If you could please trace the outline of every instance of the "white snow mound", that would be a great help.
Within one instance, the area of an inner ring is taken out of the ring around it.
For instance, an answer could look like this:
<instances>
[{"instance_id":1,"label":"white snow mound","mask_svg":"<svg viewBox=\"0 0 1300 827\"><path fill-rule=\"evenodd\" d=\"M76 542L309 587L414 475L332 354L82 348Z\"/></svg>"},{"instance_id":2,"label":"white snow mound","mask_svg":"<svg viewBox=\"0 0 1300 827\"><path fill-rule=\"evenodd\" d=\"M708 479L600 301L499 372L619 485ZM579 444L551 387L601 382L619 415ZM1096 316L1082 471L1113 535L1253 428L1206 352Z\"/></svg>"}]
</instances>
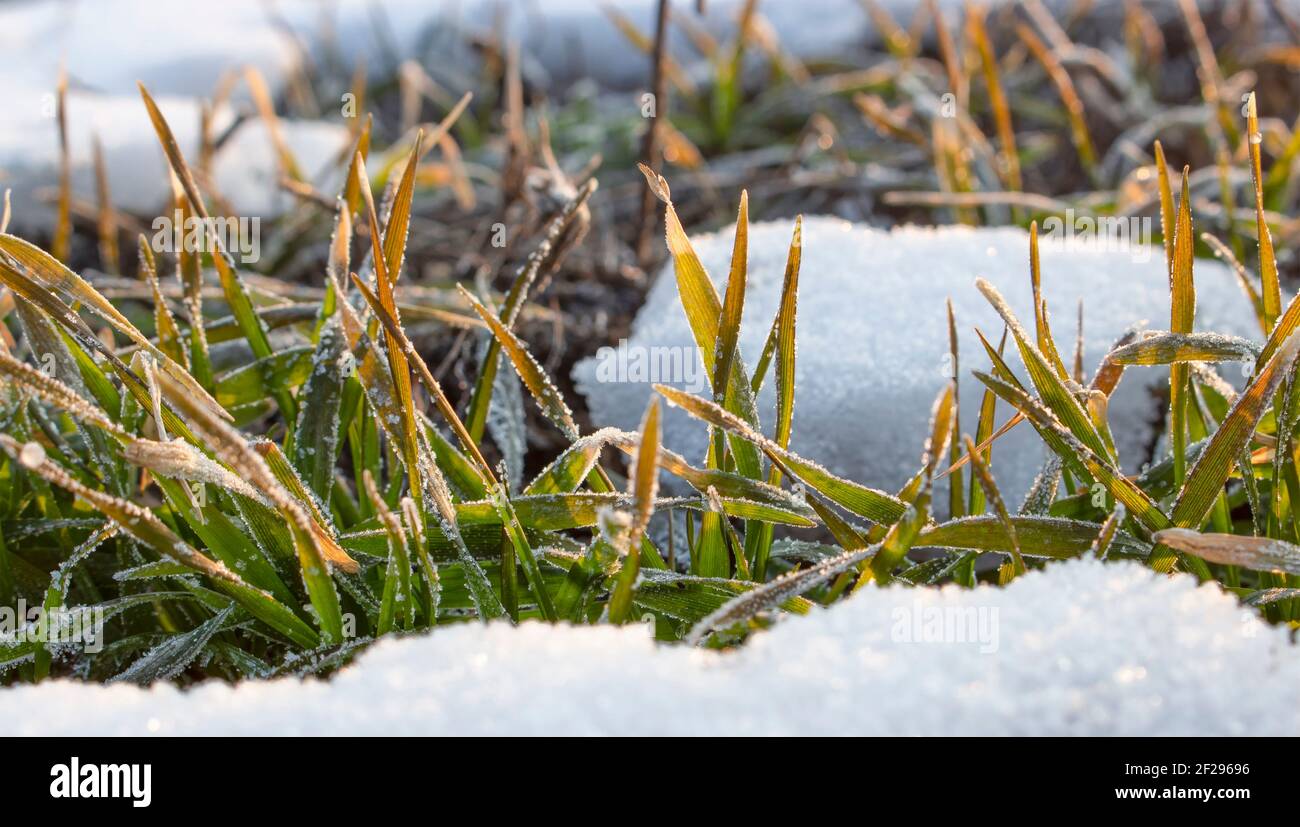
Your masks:
<instances>
[{"instance_id":1,"label":"white snow mound","mask_svg":"<svg viewBox=\"0 0 1300 827\"><path fill-rule=\"evenodd\" d=\"M172 687L97 686L66 681L0 690L0 735L455 734L659 735L936 734L1300 734L1300 713L1292 696L1300 676L1300 656L1282 629L1267 626L1215 585L1200 586L1190 575L1161 576L1135 563L1087 560L1058 563L1003 588L873 588L829 609L786 620L737 651L722 654L652 643L645 628L465 625L378 644L330 681L285 679L232 686L212 682L184 693Z\"/></svg>"},{"instance_id":2,"label":"white snow mound","mask_svg":"<svg viewBox=\"0 0 1300 827\"><path fill-rule=\"evenodd\" d=\"M804 219L797 325L796 386L792 450L851 479L889 491L901 487L918 469L932 403L952 372L945 299L952 300L959 335L959 376L963 431L974 434L984 387L970 373L991 366L973 328L980 328L996 348L1004 324L975 286L977 276L993 282L1032 336L1033 323L1027 233L1021 229L919 228L874 229L827 216ZM1116 340L1129 326L1146 319L1151 329L1168 329L1170 316L1168 282L1162 249L1154 246L1125 250L1080 246L1040 240L1043 290L1061 357L1072 364L1079 299L1084 299L1085 369L1089 377ZM685 347L692 358L694 341L678 296L671 263L659 275L635 321L625 350L605 349L577 364L572 377L587 399L594 425L636 429L652 392L651 377L632 371L635 363L648 364ZM748 367L753 370L777 311L793 221L753 223L749 235L749 276L740 344ZM1159 411L1148 391L1168 379L1167 368L1129 368L1110 405L1110 420L1122 462L1132 471L1146 461ZM1197 329L1260 339L1250 306L1231 272L1217 261L1196 261ZM1018 503L1046 456L1039 438L1023 425L1001 439L992 451L992 469L1004 494ZM664 443L697 461L706 450L706 426L673 408L663 419ZM729 270L734 230L694 237L691 242L722 295ZM763 430L770 434L775 415L775 383L771 372L758 401ZM708 385L701 371L690 371L665 382L698 393ZM1028 378L1010 337L1004 357L1026 382ZM1236 365L1221 368L1228 380L1242 379ZM1011 416L1010 407L999 401L998 424Z\"/></svg>"}]
</instances>

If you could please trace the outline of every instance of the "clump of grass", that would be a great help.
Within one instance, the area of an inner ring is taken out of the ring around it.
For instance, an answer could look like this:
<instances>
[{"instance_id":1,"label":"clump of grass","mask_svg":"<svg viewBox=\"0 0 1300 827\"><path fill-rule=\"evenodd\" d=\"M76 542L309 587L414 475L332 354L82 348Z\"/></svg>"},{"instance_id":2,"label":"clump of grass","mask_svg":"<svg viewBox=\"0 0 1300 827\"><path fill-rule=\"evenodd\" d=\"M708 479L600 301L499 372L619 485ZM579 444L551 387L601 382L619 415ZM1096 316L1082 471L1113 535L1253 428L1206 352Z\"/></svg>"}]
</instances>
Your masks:
<instances>
[{"instance_id":1,"label":"clump of grass","mask_svg":"<svg viewBox=\"0 0 1300 827\"><path fill-rule=\"evenodd\" d=\"M0 639L5 681L36 681L59 674L140 682L330 671L374 637L478 620L623 623L652 620L660 639L678 640L761 585L768 572L792 567L775 538L777 526L818 526L818 509L780 483L797 480L861 518L889 522L909 511L901 499L831 475L788 450L793 411L794 337L800 239L796 225L782 306L761 371L750 372L737 347L747 268L744 202L728 296L718 297L673 210L666 180L653 179L667 209L685 308L710 359L715 400L670 399L701 411L719 436L701 468L658 445L659 404L651 404L639 435L607 429L583 435L559 389L514 330L540 272L553 267L597 184L581 186L554 218L505 297L460 289L458 326L474 327L485 344L479 379L464 411L453 404L404 327L403 315L431 309L399 296L423 137L417 134L379 205L371 190L363 131L336 202L333 238L315 302L286 301L240 270L212 231L204 254L184 250L174 258L187 312L174 314L159 273L174 264L141 241L139 271L153 305L151 335L142 331L88 279L45 251L12 235L0 234L0 275L19 334L0 354L0 601L104 613L109 622L102 652L49 644L25 632ZM492 466L484 425L500 369L512 371L568 446L530 482L508 479L504 465ZM213 208L149 94L140 90L177 184L177 206L204 219ZM690 512L685 549L663 550L648 535L653 514ZM781 402L774 439L761 436L753 398L773 368ZM680 477L697 493L665 499L657 492L660 471ZM795 593L772 602L759 592L761 606L805 613L812 603ZM201 300L215 282L229 316L207 316ZM621 449L634 457L624 490L608 449ZM743 610L740 629L762 619ZM868 533L839 520L848 537ZM293 153L279 146L287 170Z\"/></svg>"},{"instance_id":2,"label":"clump of grass","mask_svg":"<svg viewBox=\"0 0 1300 827\"><path fill-rule=\"evenodd\" d=\"M1024 383L985 341L993 370L974 375L1017 413L998 433L984 440L984 448L1016 423L1028 420L1055 454L1044 474L1053 493L1064 479L1064 497L1048 496L1034 506L1051 516L1096 526L1092 554L1115 555L1117 538L1150 548L1143 556L1157 571L1186 570L1205 580L1216 579L1254 605L1266 605L1270 619L1295 622L1300 544L1293 503L1300 489L1295 450L1297 357L1300 353L1300 300L1281 310L1279 278L1265 213L1257 144L1258 125L1253 94L1246 103L1246 139L1250 144L1259 231L1259 287L1240 264L1248 299L1273 296L1258 304L1262 343L1193 329L1195 295L1193 246L1195 237L1185 168L1180 196L1175 203L1160 146L1156 146L1171 293L1170 331L1149 331L1115 345L1089 384L1069 375L1060 360L1036 291L1035 332L1025 331L990 283L978 284L1008 326L1030 379ZM1109 430L1105 401L1127 365L1169 365L1169 455L1135 478L1123 475ZM1215 371L1217 365L1243 362L1249 368L1247 385L1239 393ZM1013 553L1021 528L1041 518L1024 514L1003 521L1003 541ZM955 468L971 460L979 467L979 448L971 444ZM1066 528L1053 532L1064 547Z\"/></svg>"}]
</instances>

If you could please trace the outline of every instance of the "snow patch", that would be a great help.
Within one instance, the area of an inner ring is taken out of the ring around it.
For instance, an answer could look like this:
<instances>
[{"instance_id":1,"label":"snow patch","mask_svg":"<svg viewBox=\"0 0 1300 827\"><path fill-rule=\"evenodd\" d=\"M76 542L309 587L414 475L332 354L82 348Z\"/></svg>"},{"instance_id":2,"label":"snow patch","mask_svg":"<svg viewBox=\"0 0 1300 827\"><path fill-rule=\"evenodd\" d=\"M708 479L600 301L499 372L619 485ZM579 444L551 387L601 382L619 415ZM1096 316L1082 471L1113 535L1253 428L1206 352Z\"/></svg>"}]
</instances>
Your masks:
<instances>
[{"instance_id":1,"label":"snow patch","mask_svg":"<svg viewBox=\"0 0 1300 827\"><path fill-rule=\"evenodd\" d=\"M241 215L260 216L277 216L292 211L297 203L296 198L280 188L280 164L265 122L260 119L244 122L215 156L213 173L222 195L237 206ZM319 121L280 120L282 134L304 176L319 192L334 193L341 188L346 167L341 166L340 159L345 157L354 140L343 124Z\"/></svg>"},{"instance_id":2,"label":"snow patch","mask_svg":"<svg viewBox=\"0 0 1300 827\"><path fill-rule=\"evenodd\" d=\"M933 401L952 372L945 301L952 300L959 336L959 379L963 430L974 435L983 388L970 371L989 369L989 361L973 329L978 326L996 347L1004 325L974 284L978 276L995 284L1026 328L1033 330L1027 232L1013 228L983 229L906 227L883 231L827 216L804 219L798 314L793 450L845 477L886 490L898 489L918 470ZM1152 329L1167 329L1170 315L1168 284L1162 249L1152 246L1136 252L1041 244L1042 281L1055 339L1066 363L1072 364L1078 301L1084 298L1085 370L1090 378L1117 338L1133 324L1146 319ZM740 343L749 370L754 368L777 311L793 221L753 223L749 236L749 276ZM1130 367L1111 401L1110 419L1121 460L1134 471L1153 442L1157 408L1150 392L1167 380L1168 368ZM587 400L594 424L635 431L652 389L650 381L602 381L609 377L638 380L639 374L600 371L604 352L576 364L572 378ZM1260 338L1251 308L1230 270L1214 260L1197 260L1194 271L1198 295L1196 330ZM646 353L694 346L670 263L661 271L633 325L626 353ZM991 469L1013 508L1018 504L1046 456L1033 429L1021 425L994 444ZM667 409L662 423L664 444L695 462L705 456L707 427L678 409ZM729 269L734 229L691 239L702 262L722 294ZM775 381L770 372L757 404L764 431L770 434L775 417ZM1028 381L1010 337L1005 358ZM1242 379L1234 364L1220 367L1229 381ZM1011 417L1011 407L999 401L998 424ZM666 384L689 389L681 377Z\"/></svg>"},{"instance_id":3,"label":"snow patch","mask_svg":"<svg viewBox=\"0 0 1300 827\"><path fill-rule=\"evenodd\" d=\"M1285 630L1268 626L1214 585L1199 585L1190 575L1161 576L1137 564L1083 559L1056 564L1018 579L1005 588L872 588L829 609L787 619L737 651L725 653L654 644L644 628L463 625L378 644L329 681L286 679L229 685L212 682L183 693L173 687L98 686L64 681L0 690L0 735L225 735L234 734L541 735L1035 734L1178 735L1300 734L1300 712L1291 696L1300 678L1300 659ZM930 642L925 628L936 616L960 630L964 618L978 635Z\"/></svg>"}]
</instances>

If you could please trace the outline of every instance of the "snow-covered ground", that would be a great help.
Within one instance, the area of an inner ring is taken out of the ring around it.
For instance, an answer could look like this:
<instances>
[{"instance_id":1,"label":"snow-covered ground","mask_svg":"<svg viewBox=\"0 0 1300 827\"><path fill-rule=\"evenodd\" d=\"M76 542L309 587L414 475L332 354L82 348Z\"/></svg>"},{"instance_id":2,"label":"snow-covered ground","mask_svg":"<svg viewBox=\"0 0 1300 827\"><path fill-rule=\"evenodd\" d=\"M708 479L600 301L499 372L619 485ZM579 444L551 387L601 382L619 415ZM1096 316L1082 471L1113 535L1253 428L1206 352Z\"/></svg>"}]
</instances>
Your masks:
<instances>
[{"instance_id":1,"label":"snow-covered ground","mask_svg":"<svg viewBox=\"0 0 1300 827\"><path fill-rule=\"evenodd\" d=\"M97 686L63 681L0 691L0 735L289 734L568 734L772 734L1275 734L1300 735L1300 708L1293 702L1300 661L1284 630L1267 626L1214 585L1199 586L1190 575L1160 576L1138 564L1075 560L1024 576L1004 589L870 589L828 610L784 621L735 652L720 653L654 644L644 627L461 626L377 645L330 681L288 679L231 686L212 682L183 693L172 687Z\"/></svg>"},{"instance_id":2,"label":"snow-covered ground","mask_svg":"<svg viewBox=\"0 0 1300 827\"><path fill-rule=\"evenodd\" d=\"M892 491L918 470L930 406L954 369L948 354L946 299L952 299L959 336L959 371L963 429L974 434L983 388L970 371L988 370L989 361L973 330L978 326L996 347L1003 324L974 284L977 277L988 279L1002 292L1025 327L1033 328L1027 233L1019 229L909 228L881 231L826 216L804 219L798 318L793 450L859 482ZM1085 369L1090 376L1119 335L1144 319L1153 330L1169 328L1169 283L1160 247L1120 249L1065 248L1044 238L1041 246L1042 280L1054 334L1064 359L1073 360L1078 301L1084 299ZM649 381L601 381L638 378L636 373L601 372L601 366L668 353L650 348L682 348L698 362L670 263L660 274L634 324L625 358L616 351L601 351L575 366L574 377L598 425L636 429L652 388ZM752 370L776 314L793 222L779 221L751 225L749 239L749 276L740 348ZM1153 422L1159 413L1149 391L1168 378L1167 368L1129 368L1110 405L1111 423L1121 458L1132 471L1155 438ZM1228 269L1214 261L1196 261L1197 329L1260 338L1248 301ZM1033 430L1022 426L996 443L991 469L1010 498L1023 495L1046 454ZM704 424L673 408L664 419L664 442L690 458L703 457L707 432ZM692 238L696 251L721 292L725 288L733 242L733 230ZM759 412L769 433L774 414L774 382L769 379L759 400ZM704 377L683 373L667 383L699 392ZM1013 341L1008 343L1006 360L1024 375ZM1222 368L1228 380L1241 381L1237 365ZM998 423L1010 418L1010 408L1000 404Z\"/></svg>"},{"instance_id":3,"label":"snow-covered ground","mask_svg":"<svg viewBox=\"0 0 1300 827\"><path fill-rule=\"evenodd\" d=\"M645 34L653 31L657 0L533 0L513 3L485 0L340 0L324 4L313 0L223 0L218 12L206 7L181 10L161 0L14 0L0 4L0 51L17 57L0 68L7 103L0 124L0 187L13 189L15 226L46 225L52 213L38 196L57 181L58 150L53 91L61 65L70 78L68 125L76 195L94 200L94 183L90 168L92 135L102 137L116 206L135 213L157 214L169 192L162 159L135 87L140 80L159 98L184 151L192 154L197 146L198 100L210 98L225 74L251 64L265 76L272 95L278 97L305 61L350 72L351 61L366 59L372 78L393 70L399 60L414 59L450 86L477 68L464 49L465 35L500 32L520 46L529 79L562 90L579 78L590 78L606 88L634 92L649 83L650 59L632 48L606 11L613 8ZM830 58L861 47L873 37L871 19L858 0L765 0L758 9L783 50L798 57ZM217 175L223 191L256 192L249 202L230 199L240 214L272 216L289 207L287 199L270 200L277 178L240 167L241 176ZM743 0L710 0L704 18L697 18L689 1L675 8L717 39L732 36ZM691 75L707 70L683 30L671 28L669 50ZM906 26L919 5L913 0L880 0ZM335 156L345 143L344 131L334 116L335 139L328 152L300 159L310 171L312 161ZM318 101L326 117L342 107L338 101ZM947 14L960 9L960 0L939 0ZM237 102L249 99L239 84L232 91ZM218 133L232 113L217 112Z\"/></svg>"},{"instance_id":4,"label":"snow-covered ground","mask_svg":"<svg viewBox=\"0 0 1300 827\"><path fill-rule=\"evenodd\" d=\"M397 60L416 59L444 81L476 70L461 48L449 64L447 46L468 33L490 34L499 21L507 37L520 44L532 79L564 85L584 76L612 88L632 89L649 82L649 59L634 52L600 4L584 0L545 0L505 5L493 0L391 0L379 5L366 0L341 0L327 4L306 0L224 0L218 13L188 14L158 0L23 0L0 4L0 50L23 58L8 61L1 72L7 104L0 122L0 187L13 189L15 226L47 225L52 213L40 194L57 182L58 147L54 91L61 65L70 79L68 123L75 195L93 202L92 139L97 135L103 143L115 205L143 215L160 213L170 192L162 157L135 86L140 80L158 97L185 153L197 152L198 100L210 98L226 73L256 66L277 98L306 59L318 65L364 59L374 74L393 70ZM762 11L788 51L803 55L836 53L869 36L869 18L855 0L806 0L800 3L765 3ZM254 160L273 157L259 128L251 125L218 158L217 186L242 215L274 216L293 205L286 197L274 198L278 177L273 168L244 163L251 146ZM347 132L337 116L328 123L289 124L287 139L305 169L312 172L347 146ZM718 37L732 33L741 0L713 0L701 25ZM609 4L645 32L653 31L655 0L618 0ZM674 29L674 49L684 60L690 51L684 35ZM216 133L230 123L231 111L217 112ZM240 83L232 90L235 101L248 101L247 93ZM320 101L321 108L342 110L340 101ZM886 6L904 8L911 0L887 0Z\"/></svg>"}]
</instances>

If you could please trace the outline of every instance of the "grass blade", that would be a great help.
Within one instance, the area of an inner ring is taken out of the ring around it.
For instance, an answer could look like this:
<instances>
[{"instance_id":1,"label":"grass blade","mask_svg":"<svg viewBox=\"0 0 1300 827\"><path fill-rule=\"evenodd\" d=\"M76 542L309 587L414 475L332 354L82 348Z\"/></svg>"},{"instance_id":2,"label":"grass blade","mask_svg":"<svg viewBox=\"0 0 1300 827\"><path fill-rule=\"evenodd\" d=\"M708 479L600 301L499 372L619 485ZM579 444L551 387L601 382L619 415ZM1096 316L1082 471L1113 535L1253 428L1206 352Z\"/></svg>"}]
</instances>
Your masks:
<instances>
[{"instance_id":1,"label":"grass blade","mask_svg":"<svg viewBox=\"0 0 1300 827\"><path fill-rule=\"evenodd\" d=\"M1246 103L1247 135L1255 200L1260 272L1262 287L1262 308L1268 331L1272 330L1281 310L1281 297L1279 275L1270 231L1265 218L1260 156L1262 137L1259 128L1255 95L1253 91L1248 94Z\"/></svg>"},{"instance_id":2,"label":"grass blade","mask_svg":"<svg viewBox=\"0 0 1300 827\"><path fill-rule=\"evenodd\" d=\"M383 588L377 628L378 635L388 634L398 627L409 630L413 628L415 604L411 580L411 566L409 558L407 537L400 521L389 509L369 471L363 471L362 480L366 495L370 500L386 533L388 544L387 565L383 580Z\"/></svg>"},{"instance_id":3,"label":"grass blade","mask_svg":"<svg viewBox=\"0 0 1300 827\"><path fill-rule=\"evenodd\" d=\"M196 183L171 130L161 112L143 84L138 84L145 106L173 173L187 198L190 208L206 229L214 266L217 270L225 300L256 357L260 359L272 355L272 349L265 327L255 311L246 287L239 276L208 212ZM277 402L288 418L292 419L295 410L292 399L285 391L277 394Z\"/></svg>"},{"instance_id":4,"label":"grass blade","mask_svg":"<svg viewBox=\"0 0 1300 827\"><path fill-rule=\"evenodd\" d=\"M416 371L417 376L434 401L435 405L483 476L490 484L495 484L495 476L479 449L436 379L397 321L385 308L381 302L354 272L351 278L387 334L397 342ZM341 294L341 288L334 287ZM345 307L345 322L347 312Z\"/></svg>"},{"instance_id":5,"label":"grass blade","mask_svg":"<svg viewBox=\"0 0 1300 827\"><path fill-rule=\"evenodd\" d=\"M1300 575L1300 546L1270 538L1211 533L1204 534L1185 528L1169 528L1154 535L1155 540L1170 547L1213 563L1261 571Z\"/></svg>"},{"instance_id":6,"label":"grass blade","mask_svg":"<svg viewBox=\"0 0 1300 827\"><path fill-rule=\"evenodd\" d=\"M123 530L161 554L215 579L242 583L239 577L224 566L189 546L148 509L87 487L76 481L62 468L47 458L44 450L36 443L21 445L9 434L0 434L0 445L12 459L49 482L74 494L120 525Z\"/></svg>"},{"instance_id":7,"label":"grass blade","mask_svg":"<svg viewBox=\"0 0 1300 827\"><path fill-rule=\"evenodd\" d=\"M1115 349L1106 356L1109 361L1122 365L1161 365L1191 362L1211 362L1239 361L1253 363L1259 352L1259 346L1248 340L1233 336L1208 333L1181 333L1157 331L1147 334L1140 340Z\"/></svg>"},{"instance_id":8,"label":"grass blade","mask_svg":"<svg viewBox=\"0 0 1300 827\"><path fill-rule=\"evenodd\" d=\"M294 431L293 448L293 465L306 481L309 488L322 502L329 504L334 480L334 468L339 448L342 397L352 361L339 317L331 316L322 327L316 349L311 359L312 369L300 392L301 407Z\"/></svg>"},{"instance_id":9,"label":"grass blade","mask_svg":"<svg viewBox=\"0 0 1300 827\"><path fill-rule=\"evenodd\" d=\"M698 348L705 365L705 374L712 379L716 374L716 359L722 303L715 287L695 252L674 208L666 180L643 165L639 165L650 187L665 205L666 228L668 249L673 260L679 295ZM742 360L735 358L725 393L726 409L753 427L758 426L758 416ZM758 479L761 471L757 450L743 439L731 438L730 445L739 473Z\"/></svg>"},{"instance_id":10,"label":"grass blade","mask_svg":"<svg viewBox=\"0 0 1300 827\"><path fill-rule=\"evenodd\" d=\"M156 260L143 234L138 238L139 269L141 277L149 287L153 298L155 330L160 350L176 363L188 369L188 354L184 346L181 333L160 288Z\"/></svg>"},{"instance_id":11,"label":"grass blade","mask_svg":"<svg viewBox=\"0 0 1300 827\"><path fill-rule=\"evenodd\" d=\"M671 403L684 409L693 416L717 427L723 428L757 446L786 473L798 478L837 504L858 515L882 524L891 524L904 514L906 507L902 501L886 493L837 477L821 466L795 455L753 430L733 414L703 399L667 386L656 384L654 388Z\"/></svg>"},{"instance_id":12,"label":"grass blade","mask_svg":"<svg viewBox=\"0 0 1300 827\"><path fill-rule=\"evenodd\" d=\"M1182 185L1175 226L1173 260L1169 275L1171 295L1171 332L1175 334L1191 334L1194 322L1196 297L1193 276L1193 254L1194 250L1188 178L1190 170L1185 166L1183 170ZM1189 374L1187 365L1176 362L1170 366L1170 410L1171 444L1173 453L1175 484L1181 484L1185 473L1183 461L1187 442L1187 397Z\"/></svg>"},{"instance_id":13,"label":"grass blade","mask_svg":"<svg viewBox=\"0 0 1300 827\"><path fill-rule=\"evenodd\" d=\"M185 391L222 417L229 418L229 414L198 384L185 368L174 361L150 341L102 295L81 277L48 254L31 244L14 236L0 234L0 249L9 259L34 277L35 282L8 266L0 266L0 276L14 292L40 304L42 298L32 293L46 292L45 299L58 307L67 307L55 297L60 293L65 293L92 310L141 349L155 358L164 372L183 387ZM70 311L52 313L50 307L43 305L43 309L67 329L84 332L86 326ZM96 338L95 348L111 356Z\"/></svg>"},{"instance_id":14,"label":"grass blade","mask_svg":"<svg viewBox=\"0 0 1300 827\"><path fill-rule=\"evenodd\" d=\"M1300 350L1300 335L1293 334L1274 354L1238 399L1190 470L1174 504L1172 518L1177 527L1194 529L1199 527L1228 478L1233 464L1247 445L1280 382L1290 371Z\"/></svg>"},{"instance_id":15,"label":"grass blade","mask_svg":"<svg viewBox=\"0 0 1300 827\"><path fill-rule=\"evenodd\" d=\"M1087 553L1097 537L1099 527L1094 523L1053 517L1014 515L1008 519L1015 528L1015 540L1023 555L1048 559L1067 559ZM974 516L929 527L923 530L914 544L915 548L941 548L988 552L1010 553L1013 545L1005 522L997 516ZM1150 546L1121 531L1115 534L1112 544L1113 551L1124 556L1144 557L1150 552Z\"/></svg>"},{"instance_id":16,"label":"grass blade","mask_svg":"<svg viewBox=\"0 0 1300 827\"><path fill-rule=\"evenodd\" d=\"M999 171L1008 190L1017 191L1022 189L1019 159L1011 113L999 74L996 55L986 29L983 10L968 6L966 18L970 40L977 51L999 140Z\"/></svg>"},{"instance_id":17,"label":"grass blade","mask_svg":"<svg viewBox=\"0 0 1300 827\"><path fill-rule=\"evenodd\" d=\"M400 330L401 325L393 294L398 272L388 270L393 265L400 267L404 251L414 184L414 173L423 137L422 131L417 136L407 163L407 170L400 182L382 240L379 232L378 215L365 171L365 163L355 158L358 181L367 209L378 302ZM420 437L412 393L410 367L400 340L385 326L386 354L396 394L396 402L399 410L402 435L400 446L407 474L410 493L423 513L424 494L419 453Z\"/></svg>"},{"instance_id":18,"label":"grass blade","mask_svg":"<svg viewBox=\"0 0 1300 827\"><path fill-rule=\"evenodd\" d=\"M715 404L725 406L725 398L740 331L744 306L747 276L748 238L748 193L742 189L736 226L732 258L728 281L718 324L713 383Z\"/></svg>"},{"instance_id":19,"label":"grass blade","mask_svg":"<svg viewBox=\"0 0 1300 827\"><path fill-rule=\"evenodd\" d=\"M967 454L971 456L971 462L974 473L986 494L988 500L993 503L996 515L1003 526L1008 540L1017 575L1025 574L1025 568L1015 527L994 479L972 439L967 435L964 440Z\"/></svg>"},{"instance_id":20,"label":"grass blade","mask_svg":"<svg viewBox=\"0 0 1300 827\"><path fill-rule=\"evenodd\" d=\"M797 216L788 255L783 281L780 305L773 327L776 358L776 381L777 403L774 442L783 449L788 449L793 427L798 286L802 254L802 216ZM759 525L756 532L747 529L746 536L747 543L752 533L757 536L756 546L752 554L754 580L765 581L767 563L773 539L773 527L765 523ZM778 487L781 482L781 471L774 463L768 473L768 485Z\"/></svg>"},{"instance_id":21,"label":"grass blade","mask_svg":"<svg viewBox=\"0 0 1300 827\"><path fill-rule=\"evenodd\" d=\"M571 441L578 439L578 429L571 413L560 392L528 350L527 346L494 314L485 307L467 290L461 285L460 291L488 326L504 350L522 381L533 397L542 413Z\"/></svg>"},{"instance_id":22,"label":"grass blade","mask_svg":"<svg viewBox=\"0 0 1300 827\"><path fill-rule=\"evenodd\" d=\"M71 205L71 165L67 121L67 74L61 61L59 68L56 91L56 117L59 145L59 181L56 212L56 221L51 246L51 251L55 259L65 263L69 258L72 230L70 213Z\"/></svg>"},{"instance_id":23,"label":"grass blade","mask_svg":"<svg viewBox=\"0 0 1300 827\"><path fill-rule=\"evenodd\" d=\"M1156 531L1169 526L1169 519L1149 495L1079 440L1061 423L1049 409L1028 395L1025 391L999 379L976 371L975 376L1003 399L1021 411L1040 428L1040 433L1048 435L1047 441L1062 458L1079 464L1117 500L1122 503L1149 530Z\"/></svg>"},{"instance_id":24,"label":"grass blade","mask_svg":"<svg viewBox=\"0 0 1300 827\"><path fill-rule=\"evenodd\" d=\"M585 205L597 188L597 180L591 179L579 190L547 228L544 239L521 267L503 302L500 318L505 326L512 328L525 302L533 284L544 267L559 264L555 259L561 250L570 246L565 239L573 235L584 236L591 217ZM498 369L501 343L494 337L488 344L465 419L469 432L476 443L482 439L490 406L493 385Z\"/></svg>"},{"instance_id":25,"label":"grass blade","mask_svg":"<svg viewBox=\"0 0 1300 827\"><path fill-rule=\"evenodd\" d=\"M818 586L872 558L880 548L879 544L863 548L848 550L809 568L790 572L735 597L701 620L692 629L684 641L689 645L699 645L712 631L723 629L748 620Z\"/></svg>"},{"instance_id":26,"label":"grass blade","mask_svg":"<svg viewBox=\"0 0 1300 827\"><path fill-rule=\"evenodd\" d=\"M288 492L260 454L251 447L242 435L226 423L208 413L206 409L180 394L176 402L194 430L224 463L259 489L273 503L288 525L297 552L301 572L326 642L342 642L342 622L337 593L330 575L330 563L337 565L347 571L357 571L357 563L338 544L325 527L315 521L299 501ZM158 378L164 387L171 381L164 373Z\"/></svg>"},{"instance_id":27,"label":"grass blade","mask_svg":"<svg viewBox=\"0 0 1300 827\"><path fill-rule=\"evenodd\" d=\"M99 242L99 253L101 266L105 272L115 275L121 273L118 243L116 217L114 212L102 147L97 134L93 139L93 164L98 206L96 223Z\"/></svg>"},{"instance_id":28,"label":"grass blade","mask_svg":"<svg viewBox=\"0 0 1300 827\"><path fill-rule=\"evenodd\" d=\"M997 290L988 281L977 279L976 286L986 297L1006 323L1016 341L1032 382L1046 405L1076 438L1099 456L1107 456L1107 451L1087 412L1066 383L1063 365L1053 365L1037 346L1032 342Z\"/></svg>"},{"instance_id":29,"label":"grass blade","mask_svg":"<svg viewBox=\"0 0 1300 827\"><path fill-rule=\"evenodd\" d=\"M657 397L652 397L643 418L640 430L640 440L635 462L629 472L635 507L628 537L628 546L609 606L610 622L621 624L629 619L633 595L640 569L640 539L649 523L658 489L658 460L660 436L660 409Z\"/></svg>"},{"instance_id":30,"label":"grass blade","mask_svg":"<svg viewBox=\"0 0 1300 827\"><path fill-rule=\"evenodd\" d=\"M130 667L112 678L110 682L128 682L143 686L173 678L187 668L203 651L216 633L227 623L235 609L235 603L231 604L189 632L169 636L160 644L132 663Z\"/></svg>"}]
</instances>

